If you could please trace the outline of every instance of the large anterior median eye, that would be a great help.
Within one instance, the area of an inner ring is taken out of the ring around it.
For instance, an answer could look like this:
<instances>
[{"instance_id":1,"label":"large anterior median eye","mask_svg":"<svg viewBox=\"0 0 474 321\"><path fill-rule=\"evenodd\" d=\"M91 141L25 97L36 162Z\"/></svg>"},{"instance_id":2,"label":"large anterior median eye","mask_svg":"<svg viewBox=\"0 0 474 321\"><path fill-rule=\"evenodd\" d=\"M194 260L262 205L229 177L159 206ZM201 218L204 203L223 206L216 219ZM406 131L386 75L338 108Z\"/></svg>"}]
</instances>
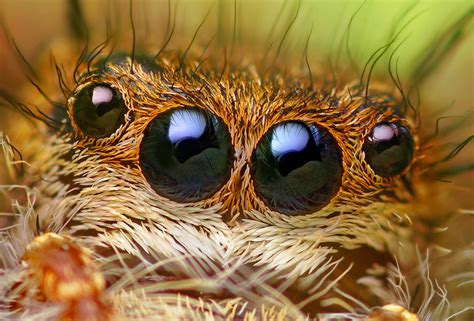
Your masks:
<instances>
[{"instance_id":1,"label":"large anterior median eye","mask_svg":"<svg viewBox=\"0 0 474 321\"><path fill-rule=\"evenodd\" d=\"M124 121L124 115L126 112L126 107L121 95L116 89L107 84L95 84L83 87L73 99L72 108L72 113L74 121L78 127L85 135L99 138L109 136L117 130Z\"/></svg>"},{"instance_id":2,"label":"large anterior median eye","mask_svg":"<svg viewBox=\"0 0 474 321\"><path fill-rule=\"evenodd\" d=\"M149 124L144 136L140 152L140 165L147 180L157 193L176 201L183 202L189 202L201 200L213 194L226 182L230 175L233 155L229 134L223 122L215 116L197 108L177 108L159 115Z\"/></svg>"},{"instance_id":3,"label":"large anterior median eye","mask_svg":"<svg viewBox=\"0 0 474 321\"><path fill-rule=\"evenodd\" d=\"M407 168L413 158L414 144L408 129L396 123L383 123L374 127L371 133L365 141L363 149L366 160L375 173L383 177L388 177L400 174Z\"/></svg>"},{"instance_id":4,"label":"large anterior median eye","mask_svg":"<svg viewBox=\"0 0 474 321\"><path fill-rule=\"evenodd\" d=\"M312 213L324 207L338 191L341 183L342 172L341 155L335 140L328 131L313 124L308 125L298 122L286 122L277 125L268 131L259 143L253 156L252 165L252 171L256 193L261 197L270 208L281 213L292 215Z\"/></svg>"}]
</instances>

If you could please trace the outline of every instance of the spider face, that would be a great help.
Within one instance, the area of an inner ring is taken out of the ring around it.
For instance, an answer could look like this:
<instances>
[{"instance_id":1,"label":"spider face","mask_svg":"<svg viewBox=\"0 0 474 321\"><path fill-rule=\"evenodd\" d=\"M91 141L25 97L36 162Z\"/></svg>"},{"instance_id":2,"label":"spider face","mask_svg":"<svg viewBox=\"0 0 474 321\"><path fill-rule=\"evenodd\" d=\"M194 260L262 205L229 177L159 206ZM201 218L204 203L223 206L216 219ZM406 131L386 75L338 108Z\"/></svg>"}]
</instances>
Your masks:
<instances>
[{"instance_id":1,"label":"spider face","mask_svg":"<svg viewBox=\"0 0 474 321\"><path fill-rule=\"evenodd\" d=\"M144 68L136 62L131 73L131 61L128 57L123 63L110 62L101 72L86 76L69 100L69 116L75 130L67 135L78 137L79 148L83 146L94 155L99 154L120 166L125 161L140 182L150 194L166 203L200 208L219 207L219 213L234 222L238 216L255 218L255 212L271 216L278 220L318 218L322 212L332 212L336 215L341 205L350 203L355 193L362 204L389 191L395 192L394 200L399 201L404 197L396 195L399 176L407 174L414 155L415 145L411 132L412 124L410 119L404 118L396 100L387 93L377 92L369 97L357 95L357 88L346 87L332 92L322 86L310 88L303 82L289 86L270 84L268 79L251 79L243 74L232 78L227 73L217 81L209 81L207 76L218 77L214 70L203 69L193 73L176 65L161 66L154 69ZM110 148L120 149L112 158L107 152Z\"/></svg>"},{"instance_id":2,"label":"spider face","mask_svg":"<svg viewBox=\"0 0 474 321\"><path fill-rule=\"evenodd\" d=\"M20 239L29 245L18 248L13 266L23 263L19 281L2 292L16 307L29 300L64 305L63 319L84 320L82 313L106 320L122 314L127 319L150 319L167 315L186 320L202 314L229 320L256 313L272 311L280 315L273 319L319 317L330 320L341 313L353 319L353 311L378 321L391 317L403 320L417 320L417 315L407 312L419 298L410 298L410 289L404 287L402 271L412 271L417 246L429 238L417 234L430 208L420 201L426 177L422 175L426 148L421 148L415 109L408 108L410 93L403 93L397 73L390 82L378 82L371 69L392 42L373 53L374 65L353 77L341 69L341 75L312 64L306 55L306 69L292 64L280 67L280 58L284 58L286 29L273 61L236 51L222 57L216 51L208 56L192 48L200 25L185 52L168 51L167 44L175 28L172 21L163 46L154 58L136 52L155 52L153 44L135 47L135 32L132 54L106 52L107 42L87 53L87 45L76 62L58 59L58 84L45 80L42 84L63 109L42 115L60 125L53 131L40 127L41 136L28 129L21 145L31 166L27 175L35 179L24 184L33 191L34 198L19 232L8 234L7 247L12 248L10 240ZM431 296L419 304L424 310ZM234 18L239 16L236 0Z\"/></svg>"},{"instance_id":3,"label":"spider face","mask_svg":"<svg viewBox=\"0 0 474 321\"><path fill-rule=\"evenodd\" d=\"M58 146L67 142L68 148L57 149L55 158L62 159L67 156L69 165L59 172L72 178L76 190L62 200L60 207L81 207L68 223L71 232L84 238L88 244L108 244L117 251L124 251L150 262L185 256L195 258L184 262L191 273L214 275L213 269L196 264L193 260L213 261L220 268L238 263L253 271L266 268L270 285L291 289L290 299L299 302L307 293L329 285L346 262L335 268L343 257L351 258L346 249L359 249L356 263L359 271L386 260L386 251L397 253L399 240L409 236L408 222L399 220L409 209L405 202L413 196L408 186L413 176L410 168L414 158L417 139L411 119L405 116L399 103L386 87L373 85L370 97L358 86L328 87L323 84L309 85L297 71L289 77L297 81L277 82L242 70L236 74L223 73L204 63L198 70L180 64L176 57L168 56L152 68L130 58L108 62L99 70L84 74L68 101L68 121L71 129L60 136ZM311 280L311 270L319 269L335 274L324 281L309 280L304 284L297 284L302 275ZM347 276L350 292L361 273ZM319 305L309 304L309 313L321 311ZM176 268L165 269L160 274L176 273ZM281 284L283 274L291 286ZM104 253L100 246L93 251Z\"/></svg>"}]
</instances>

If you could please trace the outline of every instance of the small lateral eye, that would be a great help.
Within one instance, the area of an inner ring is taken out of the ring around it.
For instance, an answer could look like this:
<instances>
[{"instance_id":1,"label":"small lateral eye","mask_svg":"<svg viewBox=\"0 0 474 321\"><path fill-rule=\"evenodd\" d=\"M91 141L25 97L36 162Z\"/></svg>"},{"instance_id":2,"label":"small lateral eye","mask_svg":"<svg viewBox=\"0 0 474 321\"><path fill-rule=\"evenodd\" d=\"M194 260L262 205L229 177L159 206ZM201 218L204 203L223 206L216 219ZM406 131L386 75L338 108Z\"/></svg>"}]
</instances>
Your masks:
<instances>
[{"instance_id":1,"label":"small lateral eye","mask_svg":"<svg viewBox=\"0 0 474 321\"><path fill-rule=\"evenodd\" d=\"M382 123L375 126L369 136L367 137L363 147L366 161L377 175L384 177L389 177L397 175L403 172L409 165L413 159L414 147L413 140L408 129L397 123Z\"/></svg>"},{"instance_id":2,"label":"small lateral eye","mask_svg":"<svg viewBox=\"0 0 474 321\"><path fill-rule=\"evenodd\" d=\"M159 115L151 121L146 130L140 149L140 165L146 179L157 193L177 202L192 202L201 200L210 196L219 190L223 186L230 176L233 159L233 151L228 131L224 123L218 117L198 108L186 108L182 107L170 110Z\"/></svg>"},{"instance_id":3,"label":"small lateral eye","mask_svg":"<svg viewBox=\"0 0 474 321\"><path fill-rule=\"evenodd\" d=\"M74 98L72 106L72 113L74 121L79 129L86 135L93 137L100 138L109 136L117 130L124 122L126 110L127 109L120 93L114 88L108 84L92 84L81 89Z\"/></svg>"},{"instance_id":4,"label":"small lateral eye","mask_svg":"<svg viewBox=\"0 0 474 321\"><path fill-rule=\"evenodd\" d=\"M287 215L298 215L312 213L322 208L333 198L340 188L343 170L341 155L335 140L327 130L314 124L308 124L292 121L277 124L267 132L257 146L252 159L252 174L256 193L271 209Z\"/></svg>"}]
</instances>

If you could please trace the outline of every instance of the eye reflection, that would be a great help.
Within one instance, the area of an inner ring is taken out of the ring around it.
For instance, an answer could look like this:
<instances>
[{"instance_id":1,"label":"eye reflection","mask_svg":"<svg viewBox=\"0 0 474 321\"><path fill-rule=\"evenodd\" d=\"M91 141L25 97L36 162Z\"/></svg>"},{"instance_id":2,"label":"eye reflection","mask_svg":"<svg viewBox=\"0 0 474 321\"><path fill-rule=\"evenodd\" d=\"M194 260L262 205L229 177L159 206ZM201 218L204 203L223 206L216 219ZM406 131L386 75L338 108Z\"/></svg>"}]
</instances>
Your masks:
<instances>
[{"instance_id":1,"label":"eye reflection","mask_svg":"<svg viewBox=\"0 0 474 321\"><path fill-rule=\"evenodd\" d=\"M321 209L334 197L340 186L342 174L341 156L335 139L330 135L328 131L313 124L307 124L300 122L285 122L270 129L264 136L258 145L252 160L252 168L255 190L268 206L274 210L285 214L296 215L311 213Z\"/></svg>"},{"instance_id":2,"label":"eye reflection","mask_svg":"<svg viewBox=\"0 0 474 321\"><path fill-rule=\"evenodd\" d=\"M120 92L108 84L92 84L79 91L73 99L72 111L73 119L78 127L85 135L98 138L106 137L112 134L123 124L125 119L126 107Z\"/></svg>"},{"instance_id":3,"label":"eye reflection","mask_svg":"<svg viewBox=\"0 0 474 321\"><path fill-rule=\"evenodd\" d=\"M150 123L145 133L140 152L140 165L147 180L157 193L176 201L183 202L192 202L208 197L217 191L229 179L232 162L232 151L229 134L223 122L215 116L198 108L177 108L159 115Z\"/></svg>"},{"instance_id":4,"label":"eye reflection","mask_svg":"<svg viewBox=\"0 0 474 321\"><path fill-rule=\"evenodd\" d=\"M414 147L413 140L408 129L397 123L382 123L375 126L370 134L367 138L363 148L366 161L377 175L384 177L391 177L402 173L409 165L413 159Z\"/></svg>"}]
</instances>

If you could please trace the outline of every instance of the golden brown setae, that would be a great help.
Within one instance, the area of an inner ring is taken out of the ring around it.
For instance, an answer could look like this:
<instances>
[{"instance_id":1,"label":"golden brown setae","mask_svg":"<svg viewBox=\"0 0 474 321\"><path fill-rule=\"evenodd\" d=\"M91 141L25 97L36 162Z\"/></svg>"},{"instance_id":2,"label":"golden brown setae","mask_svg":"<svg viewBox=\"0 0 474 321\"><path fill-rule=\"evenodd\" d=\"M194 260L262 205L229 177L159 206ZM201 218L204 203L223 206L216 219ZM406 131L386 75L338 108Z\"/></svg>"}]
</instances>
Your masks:
<instances>
[{"instance_id":1,"label":"golden brown setae","mask_svg":"<svg viewBox=\"0 0 474 321\"><path fill-rule=\"evenodd\" d=\"M42 112L36 112L7 93L2 94L4 101L30 117L1 124L8 135L1 136L5 162L1 172L15 224L2 233L1 316L6 318L80 320L220 319L233 320L297 320L309 317L324 320L441 320L456 312L449 309L444 289L429 278L423 253L435 247L430 240L440 221L426 219L433 213L433 195L445 200L445 191L432 182L440 164L454 157L465 144L446 156L427 139L420 126L419 111L396 77L390 80L365 78L350 72L339 73L322 64L283 64L278 51L272 64L243 48L236 55L234 45L213 51L194 43L194 38L182 51L150 45L124 53L106 50L107 42L88 53L88 46L76 62L75 45L64 42L54 60L59 82L50 78L42 81L24 92Z\"/></svg>"}]
</instances>

